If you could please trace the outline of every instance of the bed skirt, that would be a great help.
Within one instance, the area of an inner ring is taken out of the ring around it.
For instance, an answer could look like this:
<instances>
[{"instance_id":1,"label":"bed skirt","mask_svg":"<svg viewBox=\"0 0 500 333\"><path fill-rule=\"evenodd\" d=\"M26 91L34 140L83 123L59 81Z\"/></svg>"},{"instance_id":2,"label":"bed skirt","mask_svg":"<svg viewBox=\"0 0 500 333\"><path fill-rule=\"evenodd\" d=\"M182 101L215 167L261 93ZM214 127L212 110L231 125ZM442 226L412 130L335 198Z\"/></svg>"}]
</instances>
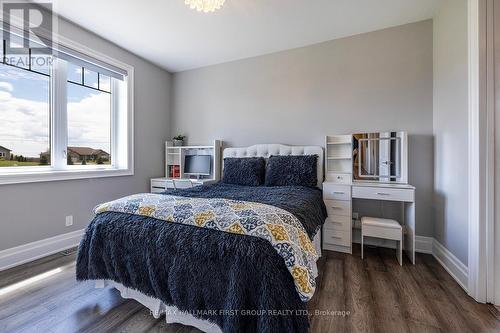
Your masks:
<instances>
[{"instance_id":1,"label":"bed skirt","mask_svg":"<svg viewBox=\"0 0 500 333\"><path fill-rule=\"evenodd\" d=\"M121 297L128 299L134 299L149 309L154 318L158 318L163 314L165 314L167 323L177 323L194 327L204 332L211 333L222 333L222 332L219 326L207 320L197 318L187 312L180 311L177 307L164 304L161 300L148 296L134 289L126 287L119 283L109 280L95 280L95 288L103 288L110 286L120 291ZM313 240L313 244L320 258L321 256L321 230L318 231ZM316 264L313 268L317 269Z\"/></svg>"}]
</instances>

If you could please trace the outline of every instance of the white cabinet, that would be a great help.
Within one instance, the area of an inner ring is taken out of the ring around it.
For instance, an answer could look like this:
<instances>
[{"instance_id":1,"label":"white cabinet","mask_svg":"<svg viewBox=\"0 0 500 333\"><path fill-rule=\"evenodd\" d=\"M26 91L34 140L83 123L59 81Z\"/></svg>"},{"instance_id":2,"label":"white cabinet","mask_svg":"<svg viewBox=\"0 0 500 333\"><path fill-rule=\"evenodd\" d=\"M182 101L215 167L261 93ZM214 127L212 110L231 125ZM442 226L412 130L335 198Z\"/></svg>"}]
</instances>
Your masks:
<instances>
[{"instance_id":1,"label":"white cabinet","mask_svg":"<svg viewBox=\"0 0 500 333\"><path fill-rule=\"evenodd\" d=\"M323 199L328 213L328 217L323 227L323 247L324 249L348 253L352 253L352 248L351 244L352 238L352 226L351 185L340 185L336 183L324 182L323 185Z\"/></svg>"}]
</instances>

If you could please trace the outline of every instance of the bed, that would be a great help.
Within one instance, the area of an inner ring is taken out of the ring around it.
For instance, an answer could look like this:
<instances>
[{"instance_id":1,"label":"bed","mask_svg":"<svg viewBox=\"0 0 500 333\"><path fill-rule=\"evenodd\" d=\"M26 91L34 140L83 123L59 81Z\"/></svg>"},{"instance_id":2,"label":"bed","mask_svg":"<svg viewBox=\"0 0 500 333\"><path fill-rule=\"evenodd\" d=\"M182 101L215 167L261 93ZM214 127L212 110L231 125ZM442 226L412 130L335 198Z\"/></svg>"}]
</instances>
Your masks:
<instances>
[{"instance_id":1,"label":"bed","mask_svg":"<svg viewBox=\"0 0 500 333\"><path fill-rule=\"evenodd\" d=\"M316 146L289 146L273 144L252 146L247 148L225 148L223 158L237 158L297 155L317 155L316 171L317 175L316 187L290 186L244 186L220 183L181 190L168 191L161 195L141 194L101 205L96 208L97 214L89 226L79 248L77 262L77 280L95 280L96 287L111 286L119 290L123 298L133 298L149 308L155 318L165 314L167 323L180 323L196 327L205 332L307 332L309 327L306 304L314 292L314 279L317 275L316 261L320 254L320 231L326 217L326 212L319 189L323 178L323 149ZM174 211L178 217L186 206L204 208L198 216L223 213L202 221L225 223L227 212L241 214L261 226L260 211L275 213L287 223L301 224L288 232L305 249L289 251L293 243L274 242L256 233L250 235L221 229L219 225L196 225L201 219L191 218L192 225L177 223L165 223ZM301 279L300 268L308 272L308 279ZM155 203L156 211L150 212L151 203Z\"/></svg>"}]
</instances>

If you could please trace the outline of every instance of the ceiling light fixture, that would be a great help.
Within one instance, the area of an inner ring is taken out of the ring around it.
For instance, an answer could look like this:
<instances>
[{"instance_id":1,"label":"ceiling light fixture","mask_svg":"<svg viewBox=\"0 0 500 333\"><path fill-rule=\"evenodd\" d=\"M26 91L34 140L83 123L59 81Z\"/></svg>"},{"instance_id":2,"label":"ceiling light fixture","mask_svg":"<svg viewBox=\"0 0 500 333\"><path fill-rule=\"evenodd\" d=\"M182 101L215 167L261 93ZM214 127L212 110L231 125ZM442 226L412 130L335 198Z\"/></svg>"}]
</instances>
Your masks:
<instances>
[{"instance_id":1,"label":"ceiling light fixture","mask_svg":"<svg viewBox=\"0 0 500 333\"><path fill-rule=\"evenodd\" d=\"M226 0L185 0L185 4L189 6L191 9L195 9L198 11L202 11L205 13L213 12L218 9L220 9L223 5L225 1Z\"/></svg>"}]
</instances>

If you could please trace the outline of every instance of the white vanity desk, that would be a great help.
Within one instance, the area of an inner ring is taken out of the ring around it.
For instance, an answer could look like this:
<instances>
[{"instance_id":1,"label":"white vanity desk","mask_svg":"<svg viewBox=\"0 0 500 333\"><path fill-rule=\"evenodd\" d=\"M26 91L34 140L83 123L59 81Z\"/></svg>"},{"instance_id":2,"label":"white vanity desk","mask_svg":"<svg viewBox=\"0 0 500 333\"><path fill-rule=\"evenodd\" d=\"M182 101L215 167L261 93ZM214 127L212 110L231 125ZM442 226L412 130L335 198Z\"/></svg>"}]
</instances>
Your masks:
<instances>
[{"instance_id":1,"label":"white vanity desk","mask_svg":"<svg viewBox=\"0 0 500 333\"><path fill-rule=\"evenodd\" d=\"M323 198L328 211L328 217L323 227L323 248L328 250L352 253L353 228L352 217L352 199L363 199L400 202L404 212L401 222L403 233L403 248L413 264L415 261L415 187L407 184L408 167L407 158L407 134L403 132L380 132L345 135L339 135L327 136L325 142L325 170L326 180L323 184ZM385 176L375 177L370 174ZM377 177L376 181L368 180ZM357 180L365 176L365 180Z\"/></svg>"},{"instance_id":2,"label":"white vanity desk","mask_svg":"<svg viewBox=\"0 0 500 333\"><path fill-rule=\"evenodd\" d=\"M415 188L410 185L371 183L364 183L340 184L333 182L323 182L323 196L328 212L328 217L323 228L323 248L329 250L352 253L352 199L363 199L392 201L401 202L404 210L404 220L400 221L403 226L404 233L403 244L404 249L413 264L415 261Z\"/></svg>"}]
</instances>

